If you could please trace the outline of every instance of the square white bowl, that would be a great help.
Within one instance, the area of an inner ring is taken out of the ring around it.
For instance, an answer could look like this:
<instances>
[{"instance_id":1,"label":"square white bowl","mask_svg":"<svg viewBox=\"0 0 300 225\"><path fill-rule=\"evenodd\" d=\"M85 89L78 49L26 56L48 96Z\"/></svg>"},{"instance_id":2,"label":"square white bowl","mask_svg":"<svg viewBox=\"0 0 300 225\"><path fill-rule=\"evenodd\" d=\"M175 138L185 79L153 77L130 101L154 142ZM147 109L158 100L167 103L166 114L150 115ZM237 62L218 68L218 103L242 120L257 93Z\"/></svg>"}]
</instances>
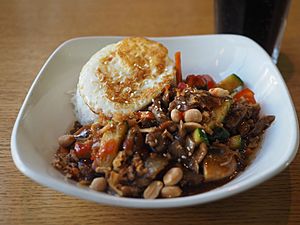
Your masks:
<instances>
[{"instance_id":1,"label":"square white bowl","mask_svg":"<svg viewBox=\"0 0 300 225\"><path fill-rule=\"evenodd\" d=\"M276 116L275 121L265 134L262 146L252 163L237 177L227 184L205 193L180 198L148 200L118 197L96 192L86 187L77 186L75 182L67 180L57 170L52 167L51 162L58 146L57 137L66 132L71 126L75 119L70 99L70 91L75 90L76 85L81 68L94 53L108 44L118 42L123 37L85 37L69 40L58 47L45 63L32 85L20 110L13 129L11 140L11 145L13 160L20 171L32 179L41 184L70 195L101 203L127 207L151 208L178 207L204 203L227 197L246 190L272 177L284 169L292 160L297 152L299 143L298 124L296 113L288 91L280 73L265 51L253 41L245 37L234 35L207 35L203 36L194 36L151 38L164 44L169 50L169 54L172 58L176 51L182 51L182 60L183 74L212 74L217 81L232 73L238 74L255 93L255 97L261 105L263 114L271 114Z\"/></svg>"}]
</instances>

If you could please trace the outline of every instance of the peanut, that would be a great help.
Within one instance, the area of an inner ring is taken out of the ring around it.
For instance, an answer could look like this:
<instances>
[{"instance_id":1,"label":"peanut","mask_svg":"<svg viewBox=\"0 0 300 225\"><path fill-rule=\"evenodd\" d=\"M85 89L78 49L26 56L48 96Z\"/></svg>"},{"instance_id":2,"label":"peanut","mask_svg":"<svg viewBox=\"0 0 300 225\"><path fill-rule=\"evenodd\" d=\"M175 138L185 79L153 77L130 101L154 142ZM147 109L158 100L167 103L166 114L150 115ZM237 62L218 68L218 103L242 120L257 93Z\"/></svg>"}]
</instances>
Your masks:
<instances>
[{"instance_id":1,"label":"peanut","mask_svg":"<svg viewBox=\"0 0 300 225\"><path fill-rule=\"evenodd\" d=\"M196 122L198 123L202 121L202 113L197 109L190 109L184 112L184 118L185 122Z\"/></svg>"},{"instance_id":2,"label":"peanut","mask_svg":"<svg viewBox=\"0 0 300 225\"><path fill-rule=\"evenodd\" d=\"M181 180L183 176L183 172L181 168L177 167L173 167L175 168L172 168L164 175L163 180L164 184L168 186L171 186L176 184Z\"/></svg>"},{"instance_id":3,"label":"peanut","mask_svg":"<svg viewBox=\"0 0 300 225\"><path fill-rule=\"evenodd\" d=\"M177 122L179 122L181 118L180 114L182 113L177 109L173 109L171 112L171 116L170 114L172 121Z\"/></svg>"},{"instance_id":4,"label":"peanut","mask_svg":"<svg viewBox=\"0 0 300 225\"><path fill-rule=\"evenodd\" d=\"M229 91L221 88L213 88L209 90L209 93L214 96L220 97L224 97L229 95Z\"/></svg>"},{"instance_id":5,"label":"peanut","mask_svg":"<svg viewBox=\"0 0 300 225\"><path fill-rule=\"evenodd\" d=\"M91 184L90 183L90 188L96 191L102 192L105 191L105 190L107 186L107 182L105 178L103 177L97 177L99 178L94 178Z\"/></svg>"},{"instance_id":6,"label":"peanut","mask_svg":"<svg viewBox=\"0 0 300 225\"><path fill-rule=\"evenodd\" d=\"M164 186L166 187L162 188L161 192L161 196L164 198L170 198L179 197L182 193L182 189L181 191L180 187L176 186Z\"/></svg>"},{"instance_id":7,"label":"peanut","mask_svg":"<svg viewBox=\"0 0 300 225\"><path fill-rule=\"evenodd\" d=\"M58 140L59 145L66 148L67 147L68 147L74 143L75 139L73 135L63 135L59 137Z\"/></svg>"},{"instance_id":8,"label":"peanut","mask_svg":"<svg viewBox=\"0 0 300 225\"><path fill-rule=\"evenodd\" d=\"M163 188L163 184L162 182L157 180L158 181L153 181L145 190L143 194L144 198L147 199L154 199L158 197L162 188Z\"/></svg>"}]
</instances>

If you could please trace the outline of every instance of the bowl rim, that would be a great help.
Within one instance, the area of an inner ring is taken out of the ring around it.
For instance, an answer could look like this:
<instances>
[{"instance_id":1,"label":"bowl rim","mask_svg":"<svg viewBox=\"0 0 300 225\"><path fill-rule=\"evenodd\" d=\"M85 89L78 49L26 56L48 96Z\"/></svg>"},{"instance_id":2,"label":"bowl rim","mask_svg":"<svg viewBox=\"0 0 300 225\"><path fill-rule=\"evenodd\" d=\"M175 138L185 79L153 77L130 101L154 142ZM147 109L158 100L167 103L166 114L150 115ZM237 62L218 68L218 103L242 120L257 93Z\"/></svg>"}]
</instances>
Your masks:
<instances>
[{"instance_id":1,"label":"bowl rim","mask_svg":"<svg viewBox=\"0 0 300 225\"><path fill-rule=\"evenodd\" d=\"M168 199L158 199L152 200L118 197L102 193L89 191L86 189L70 185L66 182L62 182L52 177L45 177L38 173L38 171L31 170L22 160L18 152L19 151L17 142L20 123L25 111L25 107L35 88L39 79L43 76L45 70L49 63L57 54L63 48L70 43L80 40L100 39L109 38L114 40L123 38L126 36L85 36L70 39L60 44L48 58L40 70L33 82L22 104L12 130L11 139L11 152L13 160L16 166L23 174L42 185L64 193L70 195L102 204L125 207L136 208L169 208L196 205L214 201L221 199L240 193L260 184L265 181L271 178L286 168L293 160L297 152L299 144L299 126L296 111L289 92L280 72L274 64L275 72L279 75L278 77L285 88L284 91L287 92L288 100L292 108L292 115L295 122L292 128L294 130L292 140L289 144L290 153L284 162L281 163L276 169L272 168L264 171L254 177L249 177L243 181L243 185L234 184L230 187L217 188L212 191L190 196ZM189 38L207 38L224 37L224 36L235 39L244 39L257 47L264 54L266 54L272 63L271 59L268 55L259 45L249 38L240 35L222 34L214 34L212 35L195 35L181 36L159 37L146 37L155 40L161 40Z\"/></svg>"}]
</instances>

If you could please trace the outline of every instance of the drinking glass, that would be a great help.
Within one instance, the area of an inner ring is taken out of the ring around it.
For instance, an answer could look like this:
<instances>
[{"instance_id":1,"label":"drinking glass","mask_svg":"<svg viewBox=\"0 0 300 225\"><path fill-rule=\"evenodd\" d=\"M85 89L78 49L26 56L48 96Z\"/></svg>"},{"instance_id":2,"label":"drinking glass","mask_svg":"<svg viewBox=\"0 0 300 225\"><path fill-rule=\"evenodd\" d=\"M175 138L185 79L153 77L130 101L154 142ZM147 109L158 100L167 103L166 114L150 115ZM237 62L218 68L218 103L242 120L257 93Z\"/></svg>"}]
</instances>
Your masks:
<instances>
[{"instance_id":1,"label":"drinking glass","mask_svg":"<svg viewBox=\"0 0 300 225\"><path fill-rule=\"evenodd\" d=\"M238 34L246 36L252 39L262 46L271 57L274 63L276 64L279 56L280 46L286 24L290 4L291 0L215 0L215 13L216 31L217 33Z\"/></svg>"}]
</instances>

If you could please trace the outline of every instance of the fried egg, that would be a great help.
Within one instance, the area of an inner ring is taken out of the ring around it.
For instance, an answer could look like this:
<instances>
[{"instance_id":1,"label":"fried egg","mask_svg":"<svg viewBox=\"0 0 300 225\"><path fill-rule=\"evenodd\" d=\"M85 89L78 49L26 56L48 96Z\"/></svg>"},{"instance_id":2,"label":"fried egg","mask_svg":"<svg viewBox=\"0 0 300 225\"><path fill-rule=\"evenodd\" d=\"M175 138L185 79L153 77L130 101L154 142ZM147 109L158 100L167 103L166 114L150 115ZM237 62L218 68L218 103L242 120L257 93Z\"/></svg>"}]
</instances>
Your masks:
<instances>
[{"instance_id":1,"label":"fried egg","mask_svg":"<svg viewBox=\"0 0 300 225\"><path fill-rule=\"evenodd\" d=\"M150 103L153 98L160 94L165 86L174 82L176 70L174 62L168 56L168 49L161 44L157 42L140 37L131 37L114 44L110 44L94 54L83 67L80 73L79 81L77 86L78 98L81 98L91 112L91 115L102 114L112 118L115 114L128 115L136 111L141 109ZM77 106L77 110L82 107Z\"/></svg>"}]
</instances>

